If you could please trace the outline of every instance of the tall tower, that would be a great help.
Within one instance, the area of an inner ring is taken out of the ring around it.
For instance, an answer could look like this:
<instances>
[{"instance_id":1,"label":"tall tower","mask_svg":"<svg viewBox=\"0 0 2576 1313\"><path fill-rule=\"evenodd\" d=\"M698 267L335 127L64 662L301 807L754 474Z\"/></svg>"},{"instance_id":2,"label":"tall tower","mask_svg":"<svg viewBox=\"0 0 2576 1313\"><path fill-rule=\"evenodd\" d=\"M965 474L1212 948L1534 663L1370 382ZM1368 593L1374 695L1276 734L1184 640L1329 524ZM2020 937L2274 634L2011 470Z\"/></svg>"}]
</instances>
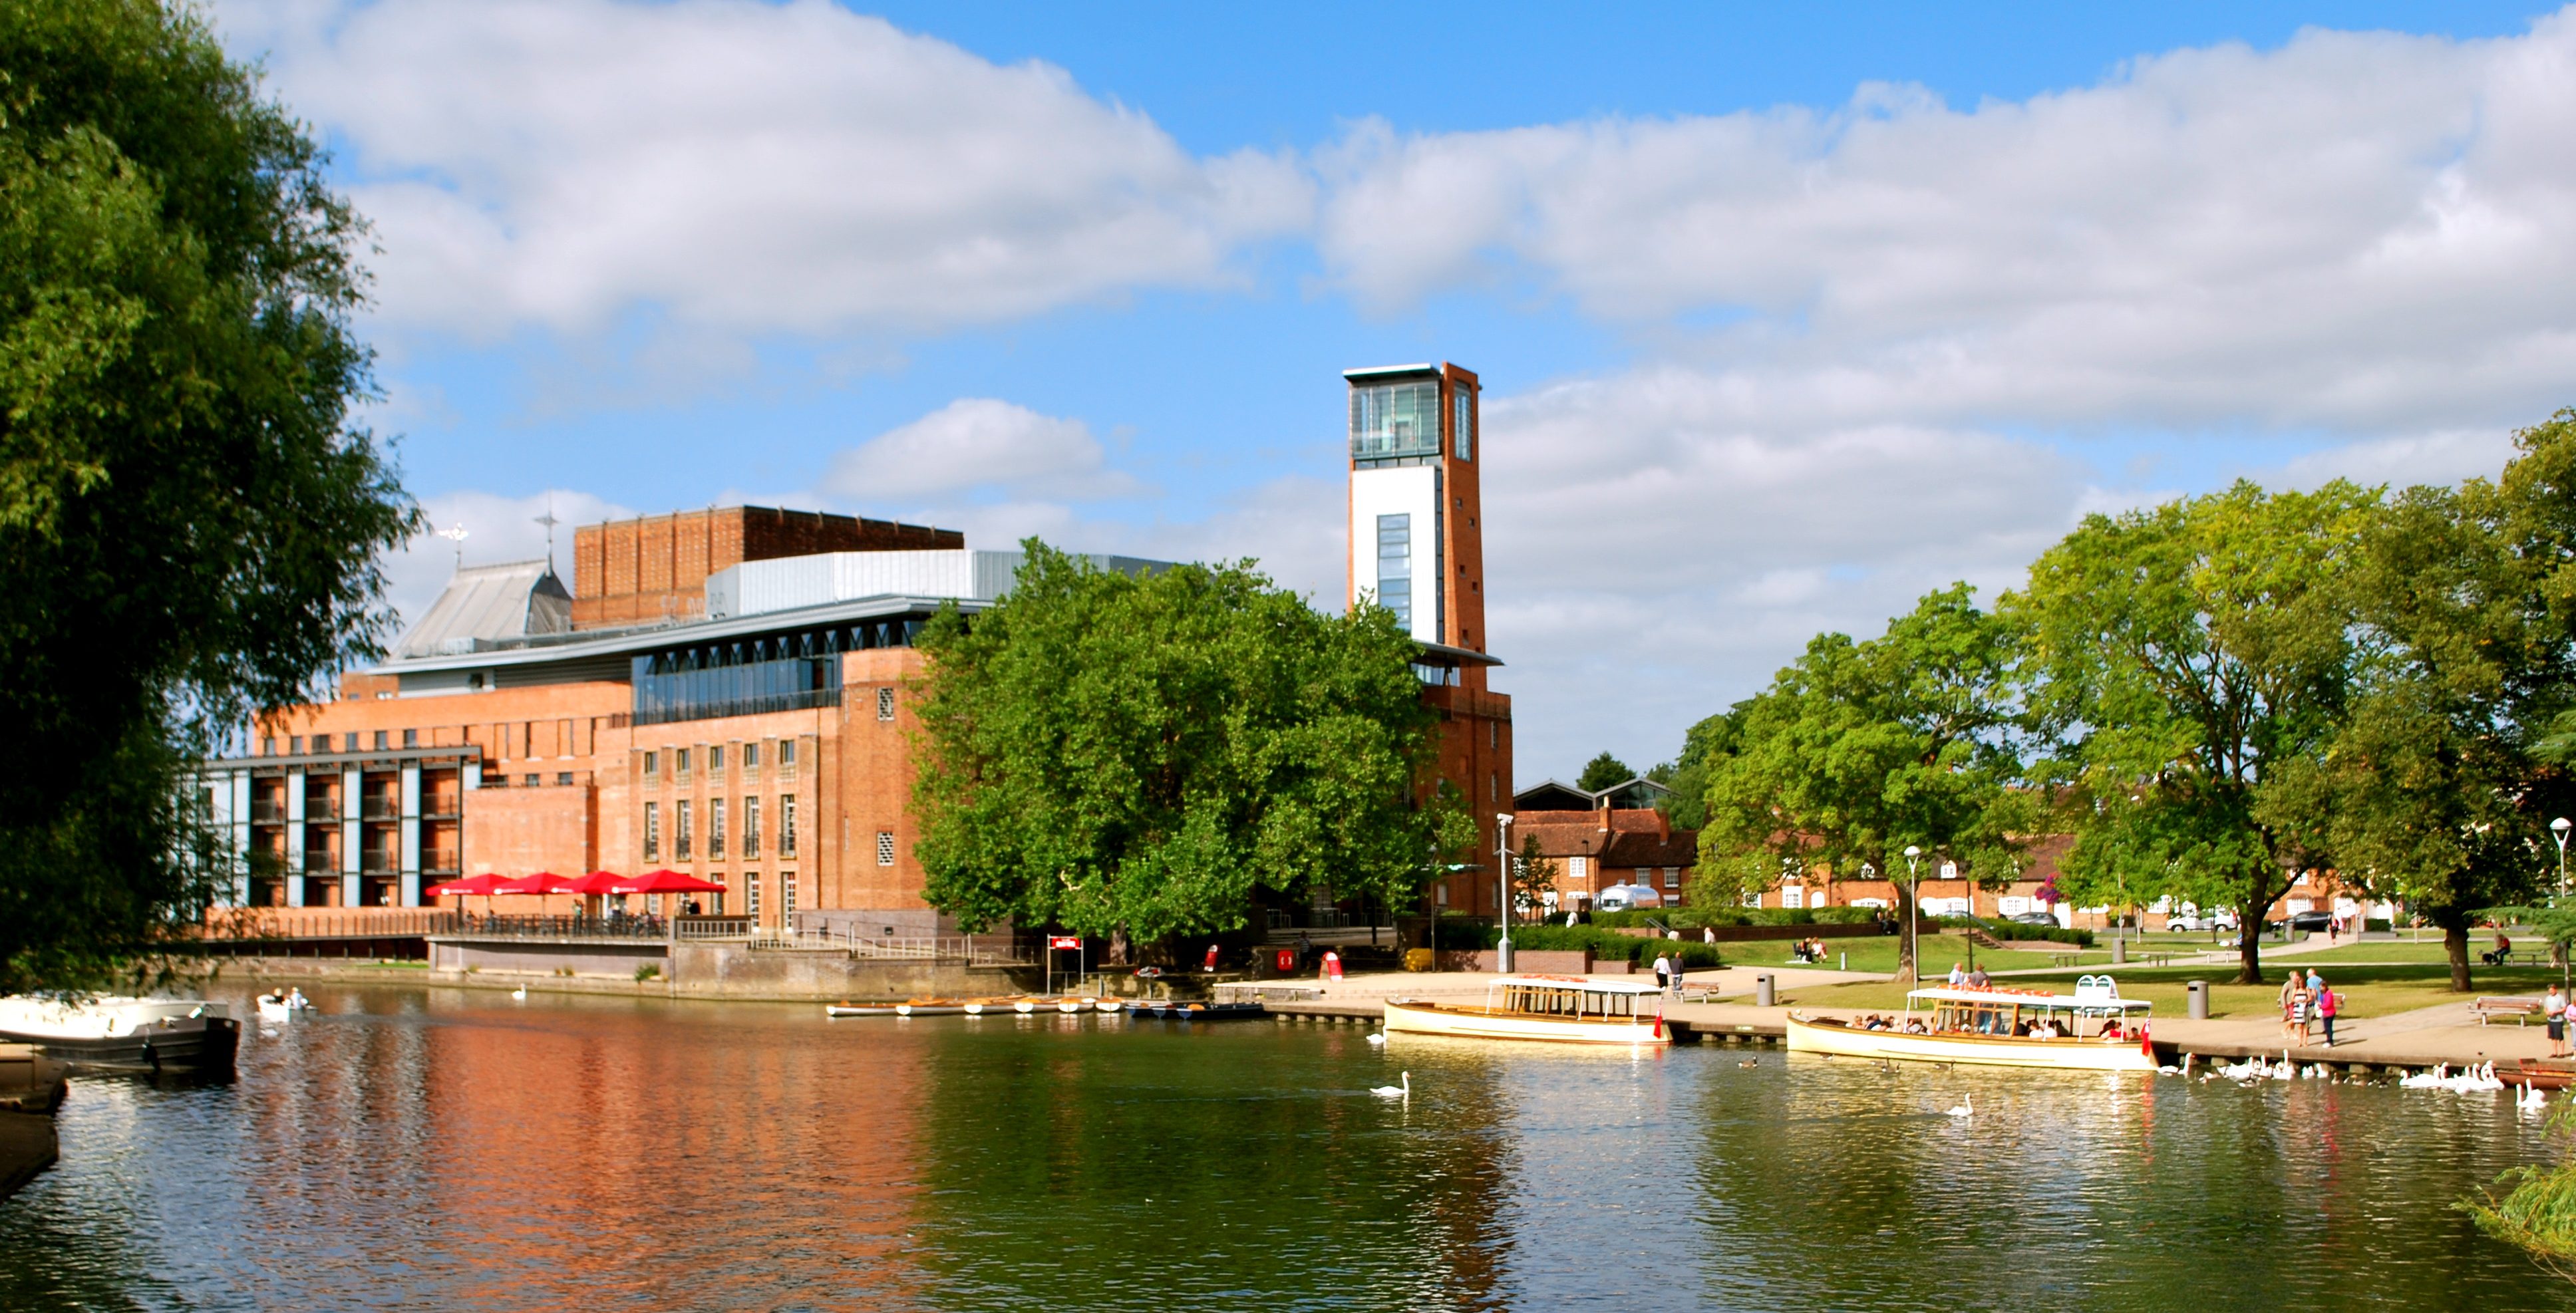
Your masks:
<instances>
[{"instance_id":1,"label":"tall tower","mask_svg":"<svg viewBox=\"0 0 2576 1313\"><path fill-rule=\"evenodd\" d=\"M1488 689L1488 669L1501 663L1489 654L1486 630L1479 468L1481 434L1477 375L1444 362L1345 371L1349 387L1350 519L1347 592L1352 605L1371 599L1394 610L1421 649L1414 660L1424 703L1438 714L1436 741L1422 789L1448 789L1478 822L1479 840L1470 850L1445 857L1451 869L1427 888L1418 913L1493 916L1503 904L1497 881L1498 818L1512 807L1511 699Z\"/></svg>"},{"instance_id":2,"label":"tall tower","mask_svg":"<svg viewBox=\"0 0 2576 1313\"><path fill-rule=\"evenodd\" d=\"M1468 369L1445 363L1353 369L1343 375L1349 385L1350 495L1349 601L1372 600L1393 609L1419 643L1480 654L1486 651L1477 444L1479 433L1477 376ZM1461 684L1484 688L1484 662L1458 662Z\"/></svg>"}]
</instances>

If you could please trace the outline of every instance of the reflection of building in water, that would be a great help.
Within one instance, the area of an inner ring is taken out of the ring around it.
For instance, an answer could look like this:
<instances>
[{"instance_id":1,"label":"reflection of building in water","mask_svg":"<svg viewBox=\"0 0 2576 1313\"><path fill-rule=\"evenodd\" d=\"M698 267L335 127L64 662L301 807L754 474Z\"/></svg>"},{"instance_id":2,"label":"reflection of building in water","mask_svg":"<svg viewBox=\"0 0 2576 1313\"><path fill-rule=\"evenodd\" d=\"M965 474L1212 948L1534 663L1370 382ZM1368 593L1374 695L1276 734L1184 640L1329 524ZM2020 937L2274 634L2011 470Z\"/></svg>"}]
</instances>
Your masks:
<instances>
[{"instance_id":1,"label":"reflection of building in water","mask_svg":"<svg viewBox=\"0 0 2576 1313\"><path fill-rule=\"evenodd\" d=\"M1487 668L1501 663L1488 654L1482 548L1480 389L1476 374L1454 364L1418 364L1345 371L1349 389L1350 514L1347 598L1354 605L1368 600L1389 608L1422 648L1416 669L1425 684L1424 699L1440 716L1435 783L1452 788L1479 823L1480 842L1471 869L1433 883L1426 910L1495 915L1499 894L1490 864L1497 820L1512 793L1510 700L1487 687Z\"/></svg>"}]
</instances>

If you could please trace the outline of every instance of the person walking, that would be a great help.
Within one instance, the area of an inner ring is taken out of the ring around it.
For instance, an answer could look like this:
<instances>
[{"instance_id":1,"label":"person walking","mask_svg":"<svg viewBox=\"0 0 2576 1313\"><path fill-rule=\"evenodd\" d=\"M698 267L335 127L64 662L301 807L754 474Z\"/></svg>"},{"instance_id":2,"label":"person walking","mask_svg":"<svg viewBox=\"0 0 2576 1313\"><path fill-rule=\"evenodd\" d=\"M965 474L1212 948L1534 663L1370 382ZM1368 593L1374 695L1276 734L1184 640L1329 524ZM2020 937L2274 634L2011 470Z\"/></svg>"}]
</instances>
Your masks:
<instances>
[{"instance_id":1,"label":"person walking","mask_svg":"<svg viewBox=\"0 0 2576 1313\"><path fill-rule=\"evenodd\" d=\"M2341 1007L2341 998L2319 978L2312 975L2311 979L2316 980L2315 1009L2324 1031L2323 1045L2330 1048L2335 1044L2334 1030L2336 1017Z\"/></svg>"},{"instance_id":2,"label":"person walking","mask_svg":"<svg viewBox=\"0 0 2576 1313\"><path fill-rule=\"evenodd\" d=\"M2294 968L2288 972L2278 998L2278 1005L2281 1022L2281 1033L2285 1043L2294 1036L2293 1006L2294 999L2300 988L2302 978L2298 970Z\"/></svg>"},{"instance_id":3,"label":"person walking","mask_svg":"<svg viewBox=\"0 0 2576 1313\"><path fill-rule=\"evenodd\" d=\"M2311 1010L2314 1002L2314 995L2307 985L2307 978L2295 971L2291 972L2293 984L2291 1010L2293 1035L2297 1045L2304 1047L2310 1043Z\"/></svg>"},{"instance_id":4,"label":"person walking","mask_svg":"<svg viewBox=\"0 0 2576 1313\"><path fill-rule=\"evenodd\" d=\"M2551 1058L2563 1058L2574 1056L2566 1038L2566 1032L2569 997L2562 985L2552 984L2543 1003L2548 1036L2551 1046Z\"/></svg>"},{"instance_id":5,"label":"person walking","mask_svg":"<svg viewBox=\"0 0 2576 1313\"><path fill-rule=\"evenodd\" d=\"M1687 968L1682 954L1676 948L1670 955L1670 979L1669 990L1672 997L1678 1001L1683 995Z\"/></svg>"},{"instance_id":6,"label":"person walking","mask_svg":"<svg viewBox=\"0 0 2576 1313\"><path fill-rule=\"evenodd\" d=\"M1670 959L1660 953L1653 961L1653 969L1659 990L1669 989L1671 966Z\"/></svg>"}]
</instances>

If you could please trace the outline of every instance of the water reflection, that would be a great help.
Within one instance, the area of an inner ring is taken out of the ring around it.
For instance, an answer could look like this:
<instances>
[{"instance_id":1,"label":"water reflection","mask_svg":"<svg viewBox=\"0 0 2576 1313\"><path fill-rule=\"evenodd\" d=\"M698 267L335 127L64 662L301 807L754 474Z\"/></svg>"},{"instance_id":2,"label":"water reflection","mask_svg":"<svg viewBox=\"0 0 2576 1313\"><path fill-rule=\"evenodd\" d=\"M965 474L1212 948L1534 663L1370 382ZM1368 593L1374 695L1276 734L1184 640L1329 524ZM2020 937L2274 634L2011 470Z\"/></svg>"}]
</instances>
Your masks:
<instances>
[{"instance_id":1,"label":"water reflection","mask_svg":"<svg viewBox=\"0 0 2576 1313\"><path fill-rule=\"evenodd\" d=\"M82 1080L62 1115L64 1161L0 1209L0 1307L1025 1308L1036 1306L1342 1308L1760 1308L2404 1306L2563 1307L2563 1286L2476 1233L2446 1204L2539 1147L2539 1130L2502 1100L2291 1082L2256 1086L1823 1062L1727 1049L1593 1052L1400 1037L1381 1051L1348 1029L1020 1017L825 1022L810 1008L530 999L474 991L317 991L323 1015L246 1037L238 1083L194 1090ZM1368 1095L1409 1069L1411 1100ZM1968 1093L1974 1118L1941 1115Z\"/></svg>"}]
</instances>

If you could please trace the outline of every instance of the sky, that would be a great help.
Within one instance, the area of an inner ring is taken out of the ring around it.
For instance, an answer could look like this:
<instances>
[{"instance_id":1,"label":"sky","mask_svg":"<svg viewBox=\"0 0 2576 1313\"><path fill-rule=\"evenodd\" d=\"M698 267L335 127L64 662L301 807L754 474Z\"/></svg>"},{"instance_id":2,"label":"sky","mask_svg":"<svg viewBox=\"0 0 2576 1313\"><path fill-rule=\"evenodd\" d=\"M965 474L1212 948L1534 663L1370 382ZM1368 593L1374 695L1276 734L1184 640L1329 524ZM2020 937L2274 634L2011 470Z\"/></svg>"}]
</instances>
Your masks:
<instances>
[{"instance_id":1,"label":"sky","mask_svg":"<svg viewBox=\"0 0 2576 1313\"><path fill-rule=\"evenodd\" d=\"M374 225L368 337L384 395L364 413L437 526L463 525L467 563L542 556L544 514L571 523L745 501L944 525L989 548L1033 534L1069 548L1177 559L1246 559L1330 609L1344 602L1344 368L1448 359L1482 377L1488 629L1514 709L1519 784L1573 776L1602 749L1640 768L1673 757L1689 724L1757 691L1819 631L1872 635L1923 592L1965 579L1990 600L2081 518L2226 486L2449 482L2500 470L2513 433L2576 399L2576 11L2489 4L2042 6L977 5L529 0L214 0L218 33L333 150L333 177ZM396 607L418 616L457 563L456 545L428 537L387 560Z\"/></svg>"}]
</instances>

